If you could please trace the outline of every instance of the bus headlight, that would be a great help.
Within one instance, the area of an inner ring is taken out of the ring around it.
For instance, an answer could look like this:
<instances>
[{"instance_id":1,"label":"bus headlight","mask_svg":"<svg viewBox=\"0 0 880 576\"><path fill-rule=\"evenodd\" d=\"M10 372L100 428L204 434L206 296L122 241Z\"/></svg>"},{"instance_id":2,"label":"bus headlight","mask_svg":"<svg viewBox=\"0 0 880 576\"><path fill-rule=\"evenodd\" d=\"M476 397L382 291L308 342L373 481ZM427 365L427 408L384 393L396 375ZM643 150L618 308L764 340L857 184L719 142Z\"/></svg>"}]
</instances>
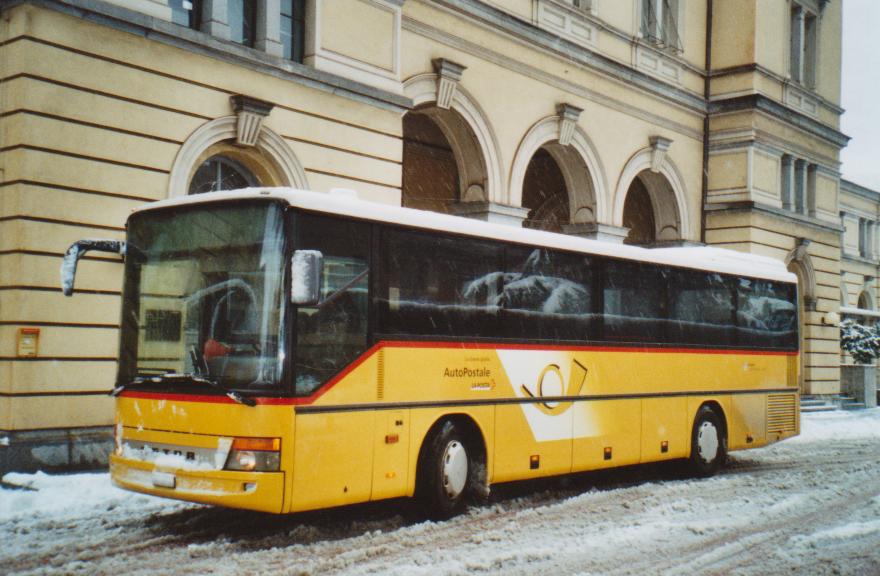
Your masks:
<instances>
[{"instance_id":1,"label":"bus headlight","mask_svg":"<svg viewBox=\"0 0 880 576\"><path fill-rule=\"evenodd\" d=\"M280 438L234 438L224 469L239 471L278 471L280 467Z\"/></svg>"}]
</instances>

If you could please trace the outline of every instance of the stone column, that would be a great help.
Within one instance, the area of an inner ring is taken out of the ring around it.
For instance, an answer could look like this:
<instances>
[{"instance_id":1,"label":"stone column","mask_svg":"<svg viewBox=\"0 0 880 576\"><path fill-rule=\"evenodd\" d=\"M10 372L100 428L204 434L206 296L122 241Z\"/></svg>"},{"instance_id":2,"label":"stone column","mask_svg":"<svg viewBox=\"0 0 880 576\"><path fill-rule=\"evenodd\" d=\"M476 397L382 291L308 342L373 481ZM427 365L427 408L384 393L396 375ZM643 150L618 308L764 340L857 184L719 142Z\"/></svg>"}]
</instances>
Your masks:
<instances>
[{"instance_id":1,"label":"stone column","mask_svg":"<svg viewBox=\"0 0 880 576\"><path fill-rule=\"evenodd\" d=\"M230 28L228 22L228 4L227 0L205 0L203 7L203 15L201 30L220 39L226 40L230 40Z\"/></svg>"},{"instance_id":2,"label":"stone column","mask_svg":"<svg viewBox=\"0 0 880 576\"><path fill-rule=\"evenodd\" d=\"M781 159L781 186L780 195L783 209L790 210L794 209L793 196L794 174L794 163L793 158L789 155L783 155Z\"/></svg>"},{"instance_id":3,"label":"stone column","mask_svg":"<svg viewBox=\"0 0 880 576\"><path fill-rule=\"evenodd\" d=\"M280 29L281 15L281 0L259 0L257 7L255 48L274 56L283 56L283 46L281 42L281 33Z\"/></svg>"},{"instance_id":4,"label":"stone column","mask_svg":"<svg viewBox=\"0 0 880 576\"><path fill-rule=\"evenodd\" d=\"M804 215L807 209L806 202L807 168L807 164L805 160L795 160L794 175L794 203L795 211Z\"/></svg>"},{"instance_id":5,"label":"stone column","mask_svg":"<svg viewBox=\"0 0 880 576\"><path fill-rule=\"evenodd\" d=\"M817 176L817 166L814 164L809 164L806 168L806 213L812 217L816 217L817 211L816 184Z\"/></svg>"}]
</instances>

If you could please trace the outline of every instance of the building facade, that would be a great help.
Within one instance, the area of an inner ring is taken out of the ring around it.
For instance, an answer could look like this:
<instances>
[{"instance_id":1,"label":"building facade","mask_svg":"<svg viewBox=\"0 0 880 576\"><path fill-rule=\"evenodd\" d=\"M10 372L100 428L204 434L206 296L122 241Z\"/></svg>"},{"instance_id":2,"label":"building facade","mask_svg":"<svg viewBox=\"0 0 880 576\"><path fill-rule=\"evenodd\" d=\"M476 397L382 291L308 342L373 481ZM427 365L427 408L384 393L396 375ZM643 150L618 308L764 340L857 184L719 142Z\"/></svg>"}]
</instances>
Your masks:
<instances>
[{"instance_id":1,"label":"building facade","mask_svg":"<svg viewBox=\"0 0 880 576\"><path fill-rule=\"evenodd\" d=\"M880 222L880 193L846 180L841 180L840 217L843 230L841 237L840 311L842 316L851 318L859 323L871 325L875 324L880 316L878 311L877 280L880 273L880 244L878 244L878 222Z\"/></svg>"},{"instance_id":2,"label":"building facade","mask_svg":"<svg viewBox=\"0 0 880 576\"><path fill-rule=\"evenodd\" d=\"M89 465L101 460L109 444L121 277L119 261L99 255L83 259L75 298L65 301L58 286L59 259L71 241L87 237L123 238L126 214L139 204L173 196L252 185L356 189L361 198L616 242L650 245L705 243L772 256L786 262L802 281L803 393L828 394L839 392L839 343L834 318L841 304L841 241L850 242L850 226L843 236L839 152L848 139L839 132L841 0L9 0L0 3L0 199L0 469Z\"/></svg>"}]
</instances>

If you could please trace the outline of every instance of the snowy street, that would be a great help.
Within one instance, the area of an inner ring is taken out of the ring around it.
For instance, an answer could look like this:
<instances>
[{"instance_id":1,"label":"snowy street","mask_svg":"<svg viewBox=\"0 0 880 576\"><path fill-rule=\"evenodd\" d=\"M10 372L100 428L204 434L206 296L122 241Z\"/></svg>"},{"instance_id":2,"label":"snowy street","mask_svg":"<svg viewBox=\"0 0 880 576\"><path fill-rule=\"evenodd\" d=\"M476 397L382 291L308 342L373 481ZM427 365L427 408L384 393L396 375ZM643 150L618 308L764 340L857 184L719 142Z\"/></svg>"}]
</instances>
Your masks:
<instances>
[{"instance_id":1,"label":"snowy street","mask_svg":"<svg viewBox=\"0 0 880 576\"><path fill-rule=\"evenodd\" d=\"M802 574L880 574L880 409L830 412L803 415L801 436L767 448L733 453L728 467L712 479L683 479L672 466L639 467L526 486L503 487L491 503L450 521L437 523L420 520L404 503L396 502L284 517L198 506L129 493L113 488L106 473L57 476L11 473L4 476L0 497L0 572L20 574L524 574L732 574L749 575Z\"/></svg>"}]
</instances>

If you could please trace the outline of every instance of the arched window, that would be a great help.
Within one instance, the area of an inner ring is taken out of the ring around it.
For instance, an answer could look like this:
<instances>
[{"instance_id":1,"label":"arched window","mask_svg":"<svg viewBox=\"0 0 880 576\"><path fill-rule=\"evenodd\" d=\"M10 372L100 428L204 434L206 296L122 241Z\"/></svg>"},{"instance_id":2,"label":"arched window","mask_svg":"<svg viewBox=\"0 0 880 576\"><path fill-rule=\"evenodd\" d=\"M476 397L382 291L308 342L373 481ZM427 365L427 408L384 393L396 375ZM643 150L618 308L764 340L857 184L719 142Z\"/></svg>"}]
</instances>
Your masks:
<instances>
[{"instance_id":1,"label":"arched window","mask_svg":"<svg viewBox=\"0 0 880 576\"><path fill-rule=\"evenodd\" d=\"M230 157L218 154L210 157L199 166L192 179L188 190L188 194L193 194L258 186L258 179L243 165Z\"/></svg>"},{"instance_id":2,"label":"arched window","mask_svg":"<svg viewBox=\"0 0 880 576\"><path fill-rule=\"evenodd\" d=\"M864 310L873 310L873 306L871 300L871 295L867 290L860 293L858 300L858 308Z\"/></svg>"}]
</instances>

